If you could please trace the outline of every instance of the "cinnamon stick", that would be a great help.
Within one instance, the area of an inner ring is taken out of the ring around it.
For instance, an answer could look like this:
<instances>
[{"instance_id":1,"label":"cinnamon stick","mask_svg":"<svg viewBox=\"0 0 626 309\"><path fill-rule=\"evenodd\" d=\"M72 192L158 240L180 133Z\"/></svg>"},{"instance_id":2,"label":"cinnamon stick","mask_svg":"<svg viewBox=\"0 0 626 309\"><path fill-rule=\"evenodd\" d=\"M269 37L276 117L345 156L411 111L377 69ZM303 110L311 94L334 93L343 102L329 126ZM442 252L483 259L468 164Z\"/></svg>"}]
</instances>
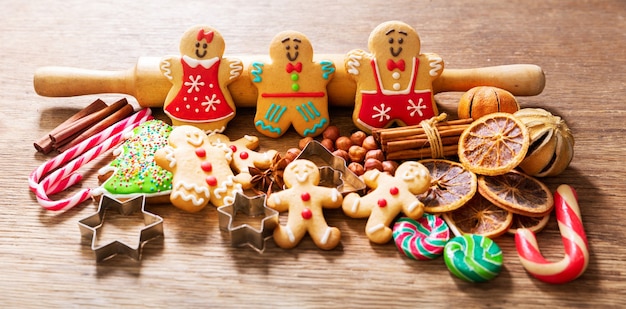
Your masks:
<instances>
[{"instance_id":1,"label":"cinnamon stick","mask_svg":"<svg viewBox=\"0 0 626 309\"><path fill-rule=\"evenodd\" d=\"M82 131L112 114L123 107L128 104L127 100L124 98L116 102L103 109L79 119L55 134L50 134L50 138L54 144L64 144L65 140Z\"/></svg>"},{"instance_id":2,"label":"cinnamon stick","mask_svg":"<svg viewBox=\"0 0 626 309\"><path fill-rule=\"evenodd\" d=\"M106 103L99 99L97 99L86 107L82 109L60 124L53 129L47 134L43 137L34 143L34 146L37 151L46 154L53 150L53 143L50 137L50 135L56 134L64 129L72 123L86 116L103 109L107 107Z\"/></svg>"},{"instance_id":3,"label":"cinnamon stick","mask_svg":"<svg viewBox=\"0 0 626 309\"><path fill-rule=\"evenodd\" d=\"M72 147L92 136L100 132L114 124L122 120L131 115L134 111L132 105L128 104L115 112L104 119L100 121L86 130L69 139L63 144L59 145L55 144L54 146L59 152L63 152Z\"/></svg>"},{"instance_id":4,"label":"cinnamon stick","mask_svg":"<svg viewBox=\"0 0 626 309\"><path fill-rule=\"evenodd\" d=\"M382 147L384 151L391 152L395 152L410 149L419 149L431 146L430 142L427 137L422 139L413 139L409 140L388 142ZM443 146L452 145L457 145L460 137L459 134L455 136L451 136L441 137L441 141Z\"/></svg>"},{"instance_id":5,"label":"cinnamon stick","mask_svg":"<svg viewBox=\"0 0 626 309\"><path fill-rule=\"evenodd\" d=\"M386 160L409 160L407 159L416 160L423 159L432 157L431 148L422 148L424 149L408 150L400 151L386 154ZM443 147L443 157L452 156L456 156L458 151L458 145L449 145Z\"/></svg>"}]
</instances>

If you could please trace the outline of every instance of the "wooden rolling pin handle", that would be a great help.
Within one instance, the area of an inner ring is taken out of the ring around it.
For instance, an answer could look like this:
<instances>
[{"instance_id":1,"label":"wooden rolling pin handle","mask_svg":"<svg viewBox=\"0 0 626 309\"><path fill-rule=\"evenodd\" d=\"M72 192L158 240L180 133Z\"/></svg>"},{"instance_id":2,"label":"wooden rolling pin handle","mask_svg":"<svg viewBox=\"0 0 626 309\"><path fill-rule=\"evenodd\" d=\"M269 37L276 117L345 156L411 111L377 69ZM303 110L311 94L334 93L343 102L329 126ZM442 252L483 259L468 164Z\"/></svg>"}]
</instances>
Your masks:
<instances>
[{"instance_id":1,"label":"wooden rolling pin handle","mask_svg":"<svg viewBox=\"0 0 626 309\"><path fill-rule=\"evenodd\" d=\"M43 67L36 70L33 81L35 90L39 95L51 97L63 97L92 94L105 93L118 93L134 95L133 82L133 71L110 71L94 70L66 67L51 66L49 67Z\"/></svg>"}]
</instances>

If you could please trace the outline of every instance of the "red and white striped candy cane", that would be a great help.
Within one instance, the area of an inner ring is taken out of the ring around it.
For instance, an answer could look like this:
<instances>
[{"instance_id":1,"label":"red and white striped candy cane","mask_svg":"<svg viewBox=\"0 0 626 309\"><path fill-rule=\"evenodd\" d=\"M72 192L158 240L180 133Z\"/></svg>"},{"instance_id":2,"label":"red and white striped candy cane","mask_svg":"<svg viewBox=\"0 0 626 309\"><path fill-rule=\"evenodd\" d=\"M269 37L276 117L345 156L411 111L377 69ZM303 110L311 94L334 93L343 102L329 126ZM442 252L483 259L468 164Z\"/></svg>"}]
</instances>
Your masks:
<instances>
[{"instance_id":1,"label":"red and white striped candy cane","mask_svg":"<svg viewBox=\"0 0 626 309\"><path fill-rule=\"evenodd\" d=\"M50 195L60 192L82 180L82 175L73 172L96 157L119 144L123 139L123 135L130 130L149 119L151 119L151 109L145 108L136 113L120 121L97 134L72 147L56 157L48 161L40 166L32 172L29 178L29 187L36 195L38 202L45 208L49 210L61 210L68 209L82 202L91 197L91 191L89 188L81 190L72 196L61 200L54 201L49 198Z\"/></svg>"},{"instance_id":2,"label":"red and white striped candy cane","mask_svg":"<svg viewBox=\"0 0 626 309\"><path fill-rule=\"evenodd\" d=\"M533 232L527 229L518 229L515 237L518 254L521 262L524 267L531 275L540 280L548 283L557 284L567 283L577 278L585 272L589 262L589 253L587 239L582 223L577 195L574 189L567 185L560 185L554 195L556 217L564 245L565 257L561 260L557 262L550 262L545 259L540 252L538 247L536 238Z\"/></svg>"}]
</instances>

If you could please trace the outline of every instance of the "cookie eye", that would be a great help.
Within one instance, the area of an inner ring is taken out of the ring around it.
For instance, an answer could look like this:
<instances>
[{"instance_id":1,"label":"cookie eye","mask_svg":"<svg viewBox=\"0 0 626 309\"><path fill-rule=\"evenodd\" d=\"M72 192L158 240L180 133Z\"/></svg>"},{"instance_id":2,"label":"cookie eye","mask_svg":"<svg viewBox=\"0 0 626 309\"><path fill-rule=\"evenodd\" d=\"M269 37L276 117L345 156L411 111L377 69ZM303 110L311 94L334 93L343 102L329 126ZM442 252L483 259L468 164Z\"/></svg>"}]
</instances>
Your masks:
<instances>
[{"instance_id":1,"label":"cookie eye","mask_svg":"<svg viewBox=\"0 0 626 309\"><path fill-rule=\"evenodd\" d=\"M285 48L286 50L290 50L290 46L288 44Z\"/></svg>"},{"instance_id":2,"label":"cookie eye","mask_svg":"<svg viewBox=\"0 0 626 309\"><path fill-rule=\"evenodd\" d=\"M395 43L394 42L394 39L393 38L389 38L388 42L391 44Z\"/></svg>"},{"instance_id":3,"label":"cookie eye","mask_svg":"<svg viewBox=\"0 0 626 309\"><path fill-rule=\"evenodd\" d=\"M402 44L403 42L403 38L399 38L398 41L399 44Z\"/></svg>"},{"instance_id":4,"label":"cookie eye","mask_svg":"<svg viewBox=\"0 0 626 309\"><path fill-rule=\"evenodd\" d=\"M299 46L300 45L295 45L294 48L296 50L298 50Z\"/></svg>"},{"instance_id":5,"label":"cookie eye","mask_svg":"<svg viewBox=\"0 0 626 309\"><path fill-rule=\"evenodd\" d=\"M209 44L204 43L203 45L203 49L206 49L208 45Z\"/></svg>"},{"instance_id":6,"label":"cookie eye","mask_svg":"<svg viewBox=\"0 0 626 309\"><path fill-rule=\"evenodd\" d=\"M196 42L195 46L197 49L200 45L200 43L198 42Z\"/></svg>"}]
</instances>

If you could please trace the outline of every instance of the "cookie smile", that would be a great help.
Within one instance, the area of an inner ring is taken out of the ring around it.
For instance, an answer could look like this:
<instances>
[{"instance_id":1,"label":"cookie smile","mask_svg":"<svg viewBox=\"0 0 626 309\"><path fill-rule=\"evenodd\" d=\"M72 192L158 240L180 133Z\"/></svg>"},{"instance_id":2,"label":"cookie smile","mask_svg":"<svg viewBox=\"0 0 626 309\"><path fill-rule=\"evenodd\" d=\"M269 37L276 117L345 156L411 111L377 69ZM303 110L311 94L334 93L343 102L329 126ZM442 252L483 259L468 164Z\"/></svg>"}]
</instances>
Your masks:
<instances>
[{"instance_id":1,"label":"cookie smile","mask_svg":"<svg viewBox=\"0 0 626 309\"><path fill-rule=\"evenodd\" d=\"M201 54L199 49L196 49L195 54L198 58L202 58L206 56L207 52L207 51L205 48Z\"/></svg>"},{"instance_id":2,"label":"cookie smile","mask_svg":"<svg viewBox=\"0 0 626 309\"><path fill-rule=\"evenodd\" d=\"M400 47L396 50L398 51L394 51L394 48L392 47L390 47L390 52L393 57L395 57L399 56L402 51L402 47Z\"/></svg>"},{"instance_id":3,"label":"cookie smile","mask_svg":"<svg viewBox=\"0 0 626 309\"><path fill-rule=\"evenodd\" d=\"M298 58L299 54L299 53L300 52L296 51L293 56L293 58L290 52L287 52L286 55L288 60L290 61L294 61Z\"/></svg>"}]
</instances>

